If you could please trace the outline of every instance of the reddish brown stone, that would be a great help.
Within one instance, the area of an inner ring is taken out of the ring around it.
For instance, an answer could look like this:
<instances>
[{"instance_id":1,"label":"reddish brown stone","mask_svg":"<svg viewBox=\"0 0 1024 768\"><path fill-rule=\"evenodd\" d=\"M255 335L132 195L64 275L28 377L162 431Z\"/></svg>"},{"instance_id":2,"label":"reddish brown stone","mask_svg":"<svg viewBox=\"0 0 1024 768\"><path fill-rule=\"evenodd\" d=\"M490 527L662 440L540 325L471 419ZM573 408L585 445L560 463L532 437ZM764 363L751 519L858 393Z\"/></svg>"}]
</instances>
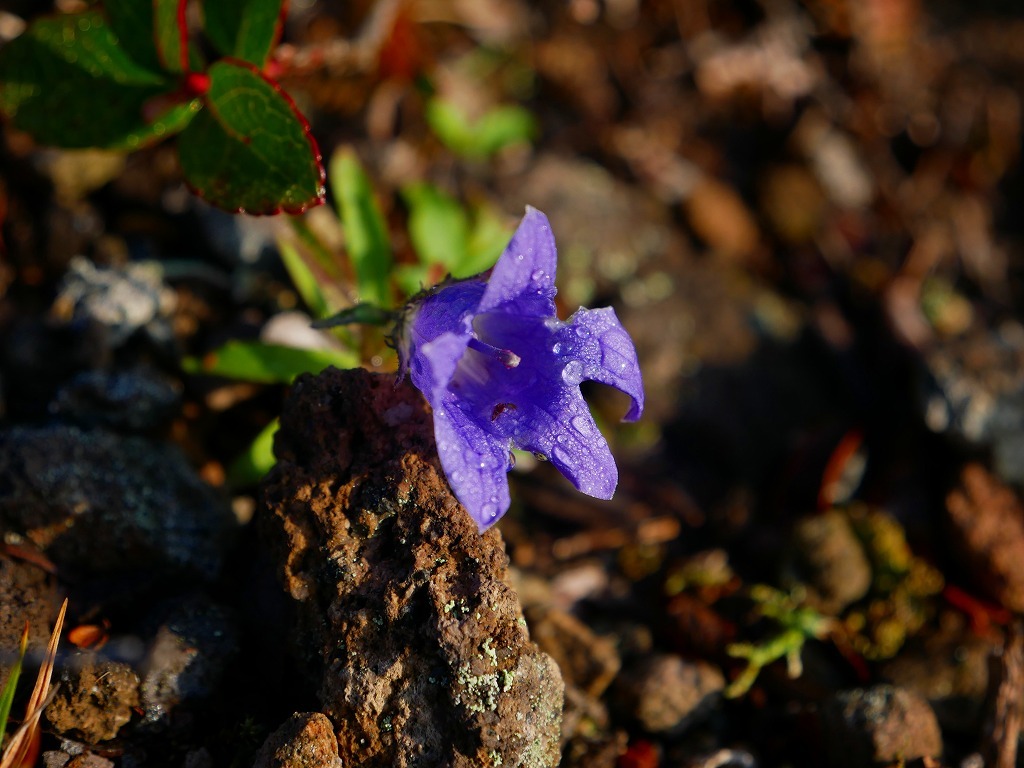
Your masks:
<instances>
[{"instance_id":1,"label":"reddish brown stone","mask_svg":"<svg viewBox=\"0 0 1024 768\"><path fill-rule=\"evenodd\" d=\"M337 731L339 755L344 763L365 766L556 766L564 685L556 664L530 641L517 596L506 582L507 559L500 533L494 527L483 535L451 494L436 457L431 420L422 396L407 383L396 385L394 377L365 372L329 370L316 377L300 377L284 410L274 448L280 461L265 483L265 530L275 552L286 590L298 602L299 642L308 665L320 681L320 698Z\"/></svg>"}]
</instances>

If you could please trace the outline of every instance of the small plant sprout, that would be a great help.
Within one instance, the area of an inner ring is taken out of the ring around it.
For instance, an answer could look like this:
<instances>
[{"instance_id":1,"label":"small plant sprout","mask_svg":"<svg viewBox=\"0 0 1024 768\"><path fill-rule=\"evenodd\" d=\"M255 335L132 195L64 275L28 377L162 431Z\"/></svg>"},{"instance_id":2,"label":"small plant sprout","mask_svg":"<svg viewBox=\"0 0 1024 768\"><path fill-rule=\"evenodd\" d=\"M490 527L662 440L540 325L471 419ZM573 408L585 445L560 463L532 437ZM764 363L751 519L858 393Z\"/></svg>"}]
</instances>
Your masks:
<instances>
[{"instance_id":1,"label":"small plant sprout","mask_svg":"<svg viewBox=\"0 0 1024 768\"><path fill-rule=\"evenodd\" d=\"M784 657L788 674L793 680L802 674L801 655L804 643L809 639L823 639L834 629L835 621L801 604L801 596L798 591L788 594L766 585L754 585L750 591L750 596L756 605L759 614L780 624L780 630L761 643L735 643L728 646L727 652L730 656L747 660L747 666L736 679L724 690L727 697L735 699L750 690L762 668Z\"/></svg>"}]
</instances>

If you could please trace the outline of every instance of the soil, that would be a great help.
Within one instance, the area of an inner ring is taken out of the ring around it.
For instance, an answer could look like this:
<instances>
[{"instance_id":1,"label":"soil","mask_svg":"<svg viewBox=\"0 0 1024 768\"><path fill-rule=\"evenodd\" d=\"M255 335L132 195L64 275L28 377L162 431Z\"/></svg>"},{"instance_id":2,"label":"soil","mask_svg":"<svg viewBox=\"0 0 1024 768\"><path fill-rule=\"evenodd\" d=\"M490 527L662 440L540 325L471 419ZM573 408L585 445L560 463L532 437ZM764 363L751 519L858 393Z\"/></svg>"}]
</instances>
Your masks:
<instances>
[{"instance_id":1,"label":"soil","mask_svg":"<svg viewBox=\"0 0 1024 768\"><path fill-rule=\"evenodd\" d=\"M290 217L249 217L211 209L184 185L173 138L130 154L52 149L0 124L0 686L10 673L26 623L29 649L7 733L17 728L62 598L70 601L35 764L50 766L561 766L568 768L867 765L1014 766L1023 715L1024 485L1024 55L1024 13L1012 2L664 0L510 0L292 2L274 63L326 155L348 147L368 171L400 270L415 265L407 185L425 180L469 208L489 208L510 231L528 204L548 214L559 247L558 312L612 305L637 345L648 404L639 424L619 423L628 405L618 393L588 383L583 389L618 461L619 489L608 503L579 494L548 463L523 454L510 474L512 509L482 535L451 493L436 455L430 411L376 331L352 331L363 369L304 374L288 386L195 373L229 339L322 344L276 245L296 232ZM486 156L460 154L431 129L429 104L435 97L477 119L499 105L521 104L536 121L531 137ZM358 299L331 188L328 203L300 219L340 267L325 292ZM239 469L238 459L276 417L275 466L261 481ZM45 8L21 2L0 7L0 38Z\"/></svg>"}]
</instances>

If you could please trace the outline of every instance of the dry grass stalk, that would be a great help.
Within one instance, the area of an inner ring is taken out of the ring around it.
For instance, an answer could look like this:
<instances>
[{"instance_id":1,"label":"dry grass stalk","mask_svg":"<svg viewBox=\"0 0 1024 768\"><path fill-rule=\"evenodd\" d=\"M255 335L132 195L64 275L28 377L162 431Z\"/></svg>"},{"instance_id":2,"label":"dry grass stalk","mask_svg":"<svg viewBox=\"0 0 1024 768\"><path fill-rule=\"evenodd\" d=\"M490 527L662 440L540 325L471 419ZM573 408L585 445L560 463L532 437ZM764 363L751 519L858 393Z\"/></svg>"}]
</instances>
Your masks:
<instances>
[{"instance_id":1,"label":"dry grass stalk","mask_svg":"<svg viewBox=\"0 0 1024 768\"><path fill-rule=\"evenodd\" d=\"M40 667L35 684L26 709L26 715L22 724L14 734L0 758L0 768L18 768L27 764L32 745L37 742L39 733L38 723L43 710L50 699L49 688L55 662L59 640L63 625L68 601L65 599L59 612L47 649L46 657Z\"/></svg>"}]
</instances>

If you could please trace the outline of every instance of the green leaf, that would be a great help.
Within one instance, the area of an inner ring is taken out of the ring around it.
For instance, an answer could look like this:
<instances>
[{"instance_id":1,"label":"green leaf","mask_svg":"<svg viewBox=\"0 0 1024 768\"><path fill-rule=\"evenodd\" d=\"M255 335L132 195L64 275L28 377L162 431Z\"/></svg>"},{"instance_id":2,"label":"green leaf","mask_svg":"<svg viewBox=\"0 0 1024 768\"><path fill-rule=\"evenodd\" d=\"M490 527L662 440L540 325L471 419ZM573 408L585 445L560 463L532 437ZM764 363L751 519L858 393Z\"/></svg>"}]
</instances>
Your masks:
<instances>
[{"instance_id":1,"label":"green leaf","mask_svg":"<svg viewBox=\"0 0 1024 768\"><path fill-rule=\"evenodd\" d=\"M333 155L330 162L330 178L343 228L348 253L356 273L359 300L387 307L391 304L389 277L392 255L384 219L368 178L351 148L342 148Z\"/></svg>"},{"instance_id":2,"label":"green leaf","mask_svg":"<svg viewBox=\"0 0 1024 768\"><path fill-rule=\"evenodd\" d=\"M183 362L183 369L189 373L210 375L261 383L289 383L298 375L305 372L316 373L332 365L339 368L355 368L361 362L356 354L348 350L328 349L304 349L253 341L231 341L201 358L186 358Z\"/></svg>"},{"instance_id":3,"label":"green leaf","mask_svg":"<svg viewBox=\"0 0 1024 768\"><path fill-rule=\"evenodd\" d=\"M431 129L447 147L458 154L472 158L486 158L512 144L529 142L536 133L536 122L530 112L521 107L512 105L495 107L477 121L470 121L466 115L453 104L440 98L434 98L427 103L426 118Z\"/></svg>"},{"instance_id":4,"label":"green leaf","mask_svg":"<svg viewBox=\"0 0 1024 768\"><path fill-rule=\"evenodd\" d=\"M456 200L431 185L424 183L416 183L403 188L402 195L409 210L408 230L412 244L421 262L426 265L441 264L449 272L465 260L469 235L469 220L465 212Z\"/></svg>"},{"instance_id":5,"label":"green leaf","mask_svg":"<svg viewBox=\"0 0 1024 768\"><path fill-rule=\"evenodd\" d=\"M374 304L364 302L345 309L329 317L324 318L313 323L311 327L323 329L352 324L373 325L383 327L394 323L397 317L395 312L383 309Z\"/></svg>"},{"instance_id":6,"label":"green leaf","mask_svg":"<svg viewBox=\"0 0 1024 768\"><path fill-rule=\"evenodd\" d=\"M20 129L29 132L39 142L69 148L101 147L119 149L132 148L182 130L201 107L199 100L175 103L176 83L130 59L100 12L90 12L41 18L33 22L24 33L0 50L0 110ZM158 117L146 121L144 112L158 112Z\"/></svg>"},{"instance_id":7,"label":"green leaf","mask_svg":"<svg viewBox=\"0 0 1024 768\"><path fill-rule=\"evenodd\" d=\"M319 150L307 124L290 99L279 87L246 62L224 60L213 64L208 71L210 82L205 98L207 108L199 114L182 134L179 141L180 160L187 182L208 202L226 209L258 214L301 211L310 206L322 203L324 198L323 171Z\"/></svg>"},{"instance_id":8,"label":"green leaf","mask_svg":"<svg viewBox=\"0 0 1024 768\"><path fill-rule=\"evenodd\" d=\"M105 0L103 8L112 30L118 38L119 44L134 61L152 70L178 74L185 70L182 59L182 43L187 41L187 31L185 15L186 0ZM190 47L191 70L201 69L202 63L197 50Z\"/></svg>"},{"instance_id":9,"label":"green leaf","mask_svg":"<svg viewBox=\"0 0 1024 768\"><path fill-rule=\"evenodd\" d=\"M467 246L465 260L454 267L451 276L459 278L473 276L493 267L511 238L512 230L506 226L504 219L489 206L481 206L476 209L472 229Z\"/></svg>"},{"instance_id":10,"label":"green leaf","mask_svg":"<svg viewBox=\"0 0 1024 768\"><path fill-rule=\"evenodd\" d=\"M10 669L8 677L0 694L0 746L2 744L7 724L22 669L23 663L27 650L29 631L29 626L27 621L21 637L18 654Z\"/></svg>"},{"instance_id":11,"label":"green leaf","mask_svg":"<svg viewBox=\"0 0 1024 768\"><path fill-rule=\"evenodd\" d=\"M277 242L282 261L296 289L303 301L315 318L322 318L330 314L330 309L319 282L295 246L283 238L279 238Z\"/></svg>"},{"instance_id":12,"label":"green leaf","mask_svg":"<svg viewBox=\"0 0 1024 768\"><path fill-rule=\"evenodd\" d=\"M262 69L280 36L284 13L284 3L280 0L206 0L203 5L205 18L204 27L209 38L222 54L243 59Z\"/></svg>"},{"instance_id":13,"label":"green leaf","mask_svg":"<svg viewBox=\"0 0 1024 768\"><path fill-rule=\"evenodd\" d=\"M228 483L233 489L256 484L274 465L276 461L273 451L274 436L279 428L279 419L273 419L256 437L246 450L231 463L227 476Z\"/></svg>"}]
</instances>

